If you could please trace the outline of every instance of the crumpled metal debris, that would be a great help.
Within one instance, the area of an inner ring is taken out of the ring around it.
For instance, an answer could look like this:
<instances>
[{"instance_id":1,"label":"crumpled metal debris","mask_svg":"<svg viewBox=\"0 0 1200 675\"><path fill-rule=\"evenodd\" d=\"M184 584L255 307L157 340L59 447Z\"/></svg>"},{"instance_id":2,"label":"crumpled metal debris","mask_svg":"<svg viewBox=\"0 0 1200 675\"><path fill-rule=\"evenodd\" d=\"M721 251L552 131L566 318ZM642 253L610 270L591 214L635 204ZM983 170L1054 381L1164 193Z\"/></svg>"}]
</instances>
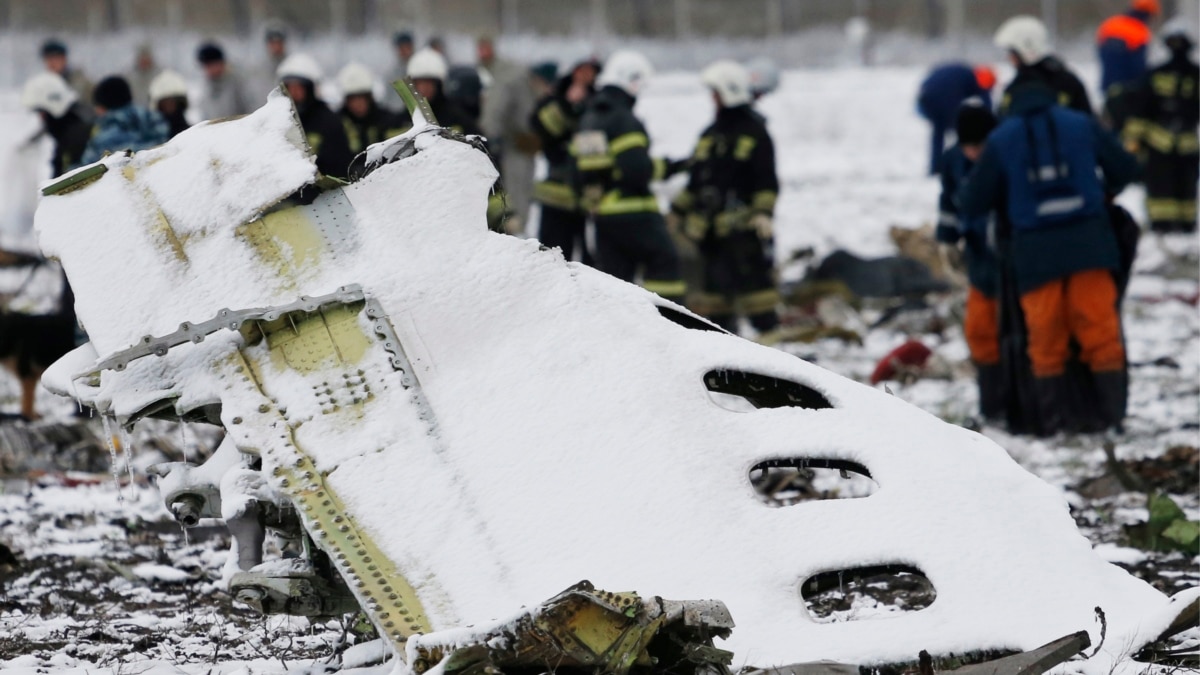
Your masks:
<instances>
[{"instance_id":1,"label":"crumpled metal debris","mask_svg":"<svg viewBox=\"0 0 1200 675\"><path fill-rule=\"evenodd\" d=\"M713 646L712 637L727 637L735 625L725 605L718 600L672 601L658 597L644 598L633 592L614 593L598 590L585 579L537 607L491 629L482 631L465 644L449 644L436 634L411 638L408 648L410 668L419 674L439 665L446 674L471 675L532 669L538 672L580 669L589 672L623 675L634 668L683 675L728 673L733 654Z\"/></svg>"}]
</instances>

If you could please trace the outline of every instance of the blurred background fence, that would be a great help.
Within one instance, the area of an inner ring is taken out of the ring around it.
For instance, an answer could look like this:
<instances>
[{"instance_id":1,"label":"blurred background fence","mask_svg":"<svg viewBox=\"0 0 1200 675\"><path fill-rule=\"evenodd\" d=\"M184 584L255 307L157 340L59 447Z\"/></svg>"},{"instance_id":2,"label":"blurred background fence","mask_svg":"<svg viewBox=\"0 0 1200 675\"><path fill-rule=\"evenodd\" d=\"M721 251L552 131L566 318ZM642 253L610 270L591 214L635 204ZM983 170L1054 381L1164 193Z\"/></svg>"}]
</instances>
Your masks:
<instances>
[{"instance_id":1,"label":"blurred background fence","mask_svg":"<svg viewBox=\"0 0 1200 675\"><path fill-rule=\"evenodd\" d=\"M847 63L908 64L952 57L997 61L1003 59L990 44L990 35L1005 18L1023 12L1043 17L1064 54L1091 59L1091 36L1102 19L1125 8L1129 0L0 0L0 86L15 86L39 67L37 49L44 37L58 35L71 45L72 61L94 75L129 68L137 44L152 45L159 63L195 75L194 50L199 40L218 38L235 64L262 60L262 28L272 20L282 21L290 30L292 49L308 51L329 67L357 58L381 71L393 61L388 39L395 30L411 30L421 44L434 34L445 38L452 60L469 63L475 58L471 43L477 34L494 34L504 56L527 62L548 58L563 61L588 55L603 55L619 44L644 49L660 68L695 68L715 58L767 54L786 67ZM1161 0L1168 16L1178 11L1195 21L1200 15L1200 0ZM846 28L870 26L869 36Z\"/></svg>"}]
</instances>

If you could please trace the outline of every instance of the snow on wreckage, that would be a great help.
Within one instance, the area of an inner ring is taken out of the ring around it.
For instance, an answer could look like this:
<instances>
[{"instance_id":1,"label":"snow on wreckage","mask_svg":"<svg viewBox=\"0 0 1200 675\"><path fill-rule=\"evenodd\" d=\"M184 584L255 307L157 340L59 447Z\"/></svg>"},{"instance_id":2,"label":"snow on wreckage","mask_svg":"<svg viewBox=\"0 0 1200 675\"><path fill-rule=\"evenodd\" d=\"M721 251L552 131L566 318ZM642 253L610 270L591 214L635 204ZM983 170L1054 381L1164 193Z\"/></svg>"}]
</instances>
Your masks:
<instances>
[{"instance_id":1,"label":"snow on wreckage","mask_svg":"<svg viewBox=\"0 0 1200 675\"><path fill-rule=\"evenodd\" d=\"M733 337L645 291L564 260L558 251L486 231L484 216L495 170L478 148L428 123L370 150L368 175L346 186L319 178L287 98L276 95L249 117L194 127L158 149L109 157L49 188L35 218L43 248L63 262L92 342L55 364L46 383L128 426L148 414L207 420L226 427L226 442L206 464L162 466L159 488L181 522L223 517L235 538L224 575L236 597L265 611L321 616L362 608L397 656L397 668L474 671L489 662L504 671L519 654L551 662L550 653L529 647L536 638L587 667L618 672L651 664L653 632L672 623L688 647L666 651L698 668L722 668L730 657L702 643L715 634L739 663L761 666L828 660L867 665L914 661L920 649L936 655L987 650L1030 650L1083 630L1095 646L1079 669L1106 674L1163 632L1200 591L1169 598L1096 556L1076 529L1060 493L1025 471L992 442L792 356ZM917 571L931 582L937 597L927 608L874 620L818 623L805 608L801 586L825 573L887 566ZM756 497L751 470L771 464L826 466L864 474L877 486L871 496L771 508ZM675 598L715 598L725 603L671 602L571 585L584 576L606 586ZM267 530L295 557L263 560ZM568 587L569 591L507 622L492 622Z\"/></svg>"}]
</instances>

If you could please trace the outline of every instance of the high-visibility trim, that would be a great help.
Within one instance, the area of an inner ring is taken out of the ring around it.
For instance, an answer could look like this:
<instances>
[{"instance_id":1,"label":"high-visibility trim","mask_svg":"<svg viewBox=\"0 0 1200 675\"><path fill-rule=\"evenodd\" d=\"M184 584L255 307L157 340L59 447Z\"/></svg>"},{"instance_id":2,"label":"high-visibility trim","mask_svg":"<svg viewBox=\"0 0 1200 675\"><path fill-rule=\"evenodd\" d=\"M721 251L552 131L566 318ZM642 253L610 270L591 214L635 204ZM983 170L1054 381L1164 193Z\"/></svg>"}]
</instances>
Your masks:
<instances>
[{"instance_id":1,"label":"high-visibility trim","mask_svg":"<svg viewBox=\"0 0 1200 675\"><path fill-rule=\"evenodd\" d=\"M1159 72L1151 76L1151 87L1156 95L1161 97L1168 98L1175 96L1179 86L1179 79L1175 73L1167 72Z\"/></svg>"},{"instance_id":2,"label":"high-visibility trim","mask_svg":"<svg viewBox=\"0 0 1200 675\"><path fill-rule=\"evenodd\" d=\"M1147 211L1149 216L1152 221L1172 221L1181 219L1181 202L1177 200L1166 198L1147 198L1146 203Z\"/></svg>"},{"instance_id":3,"label":"high-visibility trim","mask_svg":"<svg viewBox=\"0 0 1200 675\"><path fill-rule=\"evenodd\" d=\"M713 142L713 138L710 136L703 136L698 142L694 151L693 156L696 161L702 161L708 159L711 153L711 149Z\"/></svg>"},{"instance_id":4,"label":"high-visibility trim","mask_svg":"<svg viewBox=\"0 0 1200 675\"><path fill-rule=\"evenodd\" d=\"M1200 138L1197 133L1193 131L1179 134L1177 145L1177 152L1180 154L1195 154L1200 153Z\"/></svg>"},{"instance_id":5,"label":"high-visibility trim","mask_svg":"<svg viewBox=\"0 0 1200 675\"><path fill-rule=\"evenodd\" d=\"M1074 196L1047 200L1038 204L1036 211L1036 216L1052 216L1063 215L1077 211L1083 208L1085 204L1085 200L1083 196Z\"/></svg>"},{"instance_id":6,"label":"high-visibility trim","mask_svg":"<svg viewBox=\"0 0 1200 675\"><path fill-rule=\"evenodd\" d=\"M538 110L537 117L546 131L551 135L557 137L563 136L567 130L567 120L561 108L556 101L552 101Z\"/></svg>"},{"instance_id":7,"label":"high-visibility trim","mask_svg":"<svg viewBox=\"0 0 1200 675\"><path fill-rule=\"evenodd\" d=\"M608 146L608 152L610 157L615 157L629 150L637 148L649 148L649 140L645 133L639 132L630 132L617 137L610 142Z\"/></svg>"},{"instance_id":8,"label":"high-visibility trim","mask_svg":"<svg viewBox=\"0 0 1200 675\"><path fill-rule=\"evenodd\" d=\"M1147 120L1139 117L1132 117L1127 120L1121 133L1123 141L1127 144L1139 142L1144 136L1149 123Z\"/></svg>"},{"instance_id":9,"label":"high-visibility trim","mask_svg":"<svg viewBox=\"0 0 1200 675\"><path fill-rule=\"evenodd\" d=\"M1151 148L1163 153L1171 153L1176 147L1178 141L1180 140L1179 135L1174 133L1158 124L1150 123L1146 126L1145 141Z\"/></svg>"},{"instance_id":10,"label":"high-visibility trim","mask_svg":"<svg viewBox=\"0 0 1200 675\"><path fill-rule=\"evenodd\" d=\"M646 290L666 298L683 297L687 291L687 286L685 280L653 280L647 279L642 282L642 287Z\"/></svg>"},{"instance_id":11,"label":"high-visibility trim","mask_svg":"<svg viewBox=\"0 0 1200 675\"><path fill-rule=\"evenodd\" d=\"M1113 38L1124 42L1127 48L1131 50L1138 49L1148 44L1151 38L1151 32L1147 25L1137 19L1127 15L1118 15L1109 18L1101 24L1097 32L1097 42L1102 43Z\"/></svg>"},{"instance_id":12,"label":"high-visibility trim","mask_svg":"<svg viewBox=\"0 0 1200 675\"><path fill-rule=\"evenodd\" d=\"M947 211L940 211L938 215L938 225L954 227L957 227L959 223L959 219L957 214Z\"/></svg>"},{"instance_id":13,"label":"high-visibility trim","mask_svg":"<svg viewBox=\"0 0 1200 675\"><path fill-rule=\"evenodd\" d=\"M774 211L777 200L777 192L772 190L764 190L754 193L751 199L751 207L753 210L766 212L770 213Z\"/></svg>"},{"instance_id":14,"label":"high-visibility trim","mask_svg":"<svg viewBox=\"0 0 1200 675\"><path fill-rule=\"evenodd\" d=\"M718 237L728 237L734 230L742 229L748 226L752 213L748 207L741 207L717 213L713 220L715 228L715 235Z\"/></svg>"},{"instance_id":15,"label":"high-visibility trim","mask_svg":"<svg viewBox=\"0 0 1200 675\"><path fill-rule=\"evenodd\" d=\"M686 189L677 195L672 201L672 208L677 211L684 212L691 211L695 205L695 195Z\"/></svg>"},{"instance_id":16,"label":"high-visibility trim","mask_svg":"<svg viewBox=\"0 0 1200 675\"><path fill-rule=\"evenodd\" d=\"M750 158L757 144L757 140L753 136L743 135L738 137L736 146L733 155L736 161L748 161Z\"/></svg>"},{"instance_id":17,"label":"high-visibility trim","mask_svg":"<svg viewBox=\"0 0 1200 675\"><path fill-rule=\"evenodd\" d=\"M652 158L652 166L653 168L651 180L654 181L661 181L665 179L667 174L667 161L662 158Z\"/></svg>"},{"instance_id":18,"label":"high-visibility trim","mask_svg":"<svg viewBox=\"0 0 1200 675\"><path fill-rule=\"evenodd\" d=\"M305 138L308 145L314 156L315 155L319 154L320 148L323 142L324 138L322 134L313 132L306 133Z\"/></svg>"},{"instance_id":19,"label":"high-visibility trim","mask_svg":"<svg viewBox=\"0 0 1200 675\"><path fill-rule=\"evenodd\" d=\"M577 158L577 165L580 171L597 171L608 170L612 168L614 164L612 157L605 155L588 155Z\"/></svg>"},{"instance_id":20,"label":"high-visibility trim","mask_svg":"<svg viewBox=\"0 0 1200 675\"><path fill-rule=\"evenodd\" d=\"M700 241L705 238L709 225L708 220L697 212L689 212L684 221L684 235L694 241Z\"/></svg>"},{"instance_id":21,"label":"high-visibility trim","mask_svg":"<svg viewBox=\"0 0 1200 675\"><path fill-rule=\"evenodd\" d=\"M578 199L573 189L568 185L552 181L540 181L534 184L533 193L534 200L544 205L567 210L575 210L578 205Z\"/></svg>"},{"instance_id":22,"label":"high-visibility trim","mask_svg":"<svg viewBox=\"0 0 1200 675\"><path fill-rule=\"evenodd\" d=\"M779 292L773 288L737 295L736 304L743 314L754 315L776 310L781 300Z\"/></svg>"},{"instance_id":23,"label":"high-visibility trim","mask_svg":"<svg viewBox=\"0 0 1200 675\"><path fill-rule=\"evenodd\" d=\"M695 294L689 297L688 306L692 311L708 318L718 315L727 315L732 314L734 310L732 302L725 295L704 292Z\"/></svg>"},{"instance_id":24,"label":"high-visibility trim","mask_svg":"<svg viewBox=\"0 0 1200 675\"><path fill-rule=\"evenodd\" d=\"M618 189L604 195L595 209L596 215L618 215L638 213L659 213L658 202L654 196L641 196L623 197Z\"/></svg>"}]
</instances>

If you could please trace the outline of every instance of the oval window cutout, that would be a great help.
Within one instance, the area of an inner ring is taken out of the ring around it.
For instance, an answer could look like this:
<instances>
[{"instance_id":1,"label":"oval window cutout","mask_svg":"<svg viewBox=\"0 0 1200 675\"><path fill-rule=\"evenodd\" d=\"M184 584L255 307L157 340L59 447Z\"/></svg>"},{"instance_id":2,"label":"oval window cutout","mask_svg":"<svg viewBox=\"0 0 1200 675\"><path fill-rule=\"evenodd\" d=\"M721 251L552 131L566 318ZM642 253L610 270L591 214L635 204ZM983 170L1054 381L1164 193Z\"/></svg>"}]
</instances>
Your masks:
<instances>
[{"instance_id":1,"label":"oval window cutout","mask_svg":"<svg viewBox=\"0 0 1200 675\"><path fill-rule=\"evenodd\" d=\"M794 407L808 409L832 409L833 405L822 393L806 385L770 376L729 369L715 369L705 374L704 382L712 401L721 407L738 412L769 408ZM735 405L730 403L730 397L744 399Z\"/></svg>"},{"instance_id":2,"label":"oval window cutout","mask_svg":"<svg viewBox=\"0 0 1200 675\"><path fill-rule=\"evenodd\" d=\"M749 479L757 494L770 506L781 507L808 501L863 498L872 495L879 487L865 466L848 460L821 458L786 458L769 460L757 463L749 470Z\"/></svg>"},{"instance_id":3,"label":"oval window cutout","mask_svg":"<svg viewBox=\"0 0 1200 675\"><path fill-rule=\"evenodd\" d=\"M890 564L858 567L824 572L811 576L801 584L800 591L807 610L816 623L829 623L890 618L901 614L919 611L930 606L936 598L936 590L922 571L908 564Z\"/></svg>"}]
</instances>

